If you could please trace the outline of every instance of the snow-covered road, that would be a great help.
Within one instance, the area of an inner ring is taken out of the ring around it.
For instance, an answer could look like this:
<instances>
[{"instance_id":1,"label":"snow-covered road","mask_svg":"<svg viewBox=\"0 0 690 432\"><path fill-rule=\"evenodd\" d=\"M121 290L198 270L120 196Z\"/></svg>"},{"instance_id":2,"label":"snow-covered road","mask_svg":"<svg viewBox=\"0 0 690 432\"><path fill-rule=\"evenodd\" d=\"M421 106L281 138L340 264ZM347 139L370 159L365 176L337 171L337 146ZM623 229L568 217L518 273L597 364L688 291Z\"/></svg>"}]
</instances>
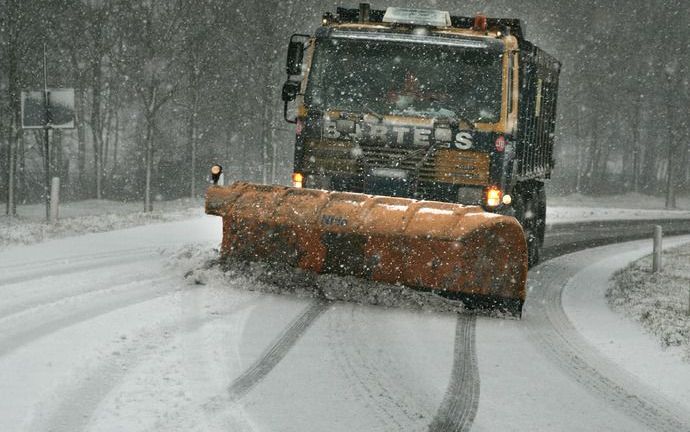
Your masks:
<instances>
[{"instance_id":1,"label":"snow-covered road","mask_svg":"<svg viewBox=\"0 0 690 432\"><path fill-rule=\"evenodd\" d=\"M567 299L583 269L618 253L644 254L639 243L611 246L551 260L532 271L526 313L522 321L375 307L289 296L277 296L213 284L197 285L183 278L185 268L170 268L170 253L193 241L213 248L220 241L220 219L205 217L189 221L154 225L52 241L38 245L9 248L0 253L0 431L91 431L366 430L682 430L690 428L690 420L678 394L665 387L652 385L654 374L640 374L643 365L621 366L621 355L596 348L596 334L582 317L582 301L572 300L561 307L561 292Z\"/></svg>"},{"instance_id":2,"label":"snow-covered road","mask_svg":"<svg viewBox=\"0 0 690 432\"><path fill-rule=\"evenodd\" d=\"M625 331L620 330L623 319L614 317L606 305L604 293L611 274L631 261L650 252L652 242L645 240L590 249L557 258L538 266L530 274L528 299L522 322L509 322L480 318L477 327L477 335L482 395L474 430L529 430L676 431L690 430L690 402L685 398L688 390L658 385L660 381L674 380L668 374L673 373L676 379L690 379L690 373L678 375L677 370L683 369L680 357L673 360L676 370L670 370L654 362L653 358L660 357L659 348L650 343L651 337L644 335L638 327L628 322ZM666 240L666 247L690 241L690 235ZM494 407L500 407L501 416L495 415ZM619 348L613 351L605 344ZM647 343L643 350L641 342Z\"/></svg>"}]
</instances>

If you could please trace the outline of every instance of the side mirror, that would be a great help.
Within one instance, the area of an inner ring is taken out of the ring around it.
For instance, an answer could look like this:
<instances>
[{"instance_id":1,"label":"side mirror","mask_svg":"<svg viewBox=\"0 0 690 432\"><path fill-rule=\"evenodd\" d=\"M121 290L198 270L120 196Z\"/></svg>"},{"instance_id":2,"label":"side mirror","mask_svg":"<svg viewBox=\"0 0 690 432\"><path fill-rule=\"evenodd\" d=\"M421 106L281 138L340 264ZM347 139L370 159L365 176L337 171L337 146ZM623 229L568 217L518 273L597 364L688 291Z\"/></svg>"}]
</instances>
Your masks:
<instances>
[{"instance_id":1,"label":"side mirror","mask_svg":"<svg viewBox=\"0 0 690 432\"><path fill-rule=\"evenodd\" d=\"M293 101L299 93L301 83L297 81L291 81L289 80L284 83L282 90L282 99L284 102L284 118L287 122L292 123L296 123L296 119L289 119L287 114L288 108L288 102Z\"/></svg>"},{"instance_id":2,"label":"side mirror","mask_svg":"<svg viewBox=\"0 0 690 432\"><path fill-rule=\"evenodd\" d=\"M291 40L288 46L287 58L286 63L286 69L287 75L300 75L303 57L303 43L300 41L293 41Z\"/></svg>"},{"instance_id":3,"label":"side mirror","mask_svg":"<svg viewBox=\"0 0 690 432\"><path fill-rule=\"evenodd\" d=\"M300 87L300 82L287 80L284 84L282 90L282 100L285 102L293 101L299 93Z\"/></svg>"},{"instance_id":4,"label":"side mirror","mask_svg":"<svg viewBox=\"0 0 690 432\"><path fill-rule=\"evenodd\" d=\"M303 60L305 43L309 39L309 35L299 34L293 34L290 38L287 52L286 67L287 76L294 75L301 75L302 71L302 62Z\"/></svg>"}]
</instances>

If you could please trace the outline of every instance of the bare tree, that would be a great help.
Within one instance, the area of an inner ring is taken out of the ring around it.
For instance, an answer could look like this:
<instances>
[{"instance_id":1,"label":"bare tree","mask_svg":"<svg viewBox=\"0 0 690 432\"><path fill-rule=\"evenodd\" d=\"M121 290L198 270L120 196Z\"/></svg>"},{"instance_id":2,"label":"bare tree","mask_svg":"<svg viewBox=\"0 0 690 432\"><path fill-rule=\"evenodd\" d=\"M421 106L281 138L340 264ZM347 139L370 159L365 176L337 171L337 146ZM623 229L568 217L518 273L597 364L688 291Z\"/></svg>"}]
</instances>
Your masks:
<instances>
[{"instance_id":1,"label":"bare tree","mask_svg":"<svg viewBox=\"0 0 690 432\"><path fill-rule=\"evenodd\" d=\"M0 40L2 51L2 69L7 78L6 102L8 107L7 116L9 123L7 130L8 147L7 152L7 191L6 214L11 215L16 215L16 193L17 151L22 132L21 125L21 104L20 97L23 84L32 77L24 70L29 52L40 43L44 35L39 29L44 17L44 11L37 5L19 0L4 0L0 7L3 12L0 16Z\"/></svg>"},{"instance_id":2,"label":"bare tree","mask_svg":"<svg viewBox=\"0 0 690 432\"><path fill-rule=\"evenodd\" d=\"M127 0L122 3L128 12L121 23L126 38L119 53L118 64L121 75L126 76L131 83L141 105L146 126L144 145L145 184L144 189L144 211L151 211L153 207L152 200L152 178L158 115L160 111L173 97L181 85L178 72L179 58L179 38L178 27L184 16L190 12L189 6L178 0L151 0L142 2Z\"/></svg>"}]
</instances>

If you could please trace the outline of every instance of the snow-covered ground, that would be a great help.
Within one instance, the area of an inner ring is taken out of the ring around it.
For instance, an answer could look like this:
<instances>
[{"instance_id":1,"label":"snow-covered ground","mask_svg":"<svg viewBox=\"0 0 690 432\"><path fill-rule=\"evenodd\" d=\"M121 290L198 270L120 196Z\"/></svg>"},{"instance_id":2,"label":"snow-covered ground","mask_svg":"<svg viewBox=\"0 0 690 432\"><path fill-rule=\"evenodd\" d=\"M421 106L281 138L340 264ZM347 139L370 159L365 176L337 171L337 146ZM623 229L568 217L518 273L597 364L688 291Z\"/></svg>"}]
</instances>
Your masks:
<instances>
[{"instance_id":1,"label":"snow-covered ground","mask_svg":"<svg viewBox=\"0 0 690 432\"><path fill-rule=\"evenodd\" d=\"M599 208L599 207L614 208L641 209L655 210L664 209L665 205L665 198L662 196L653 196L636 193L627 193L618 195L594 196L578 194L560 195L547 192L547 200L550 205L557 206ZM690 196L678 196L676 204L678 209L683 210L690 211Z\"/></svg>"},{"instance_id":2,"label":"snow-covered ground","mask_svg":"<svg viewBox=\"0 0 690 432\"><path fill-rule=\"evenodd\" d=\"M631 193L622 195L595 197L576 194L565 196L551 195L547 196L547 224L601 220L628 220L674 218L690 218L690 199L683 197L678 197L676 210L665 210L663 198Z\"/></svg>"},{"instance_id":3,"label":"snow-covered ground","mask_svg":"<svg viewBox=\"0 0 690 432\"><path fill-rule=\"evenodd\" d=\"M610 310L605 299L606 288L613 273L651 250L651 242L646 240L589 249L553 259L532 269L528 283L529 294L524 315L518 326L502 320L480 319L477 323L477 351L482 386L479 407L473 430L604 430L608 431L655 430L673 431L690 429L690 387L678 383L690 382L690 371L676 353L662 352L659 344L636 324ZM690 241L690 235L681 238L667 239L667 247Z\"/></svg>"},{"instance_id":4,"label":"snow-covered ground","mask_svg":"<svg viewBox=\"0 0 690 432\"><path fill-rule=\"evenodd\" d=\"M551 361L550 352L569 346L562 341L538 339L550 330L537 311L544 304L560 307L560 301L530 293L523 321L481 317L475 318L414 307L414 302L391 308L314 299L306 289L302 296L269 294L271 290L293 283L280 276L271 281L237 270L227 275L207 265L221 239L220 217L202 216L194 219L51 240L40 244L7 246L0 255L0 431L91 431L350 430L426 430L430 424L443 424L462 418L461 424L479 430L650 430L629 412L618 408L618 393L597 393L597 383L571 374L567 365ZM565 283L577 266L568 260L530 273L530 284ZM585 261L590 265L608 254L582 252ZM383 294L373 300L362 293L361 302L385 303ZM329 284L338 288L349 281L334 279Z\"/></svg>"},{"instance_id":5,"label":"snow-covered ground","mask_svg":"<svg viewBox=\"0 0 690 432\"><path fill-rule=\"evenodd\" d=\"M679 347L684 350L686 360L690 360L690 243L664 252L662 257L663 271L659 273L651 273L652 257L648 256L636 261L616 274L607 294L608 301L612 308L637 321L648 331L656 337L664 348Z\"/></svg>"},{"instance_id":6,"label":"snow-covered ground","mask_svg":"<svg viewBox=\"0 0 690 432\"><path fill-rule=\"evenodd\" d=\"M574 222L601 221L612 220L633 220L656 219L683 218L690 219L690 210L675 210L653 209L595 207L565 207L554 205L547 206L547 225Z\"/></svg>"},{"instance_id":7,"label":"snow-covered ground","mask_svg":"<svg viewBox=\"0 0 690 432\"><path fill-rule=\"evenodd\" d=\"M0 390L0 430L23 431L125 430L130 431L302 430L347 429L369 430L399 424L418 429L425 425L441 401L451 365L455 316L378 308L373 312L349 303L321 305L308 297L256 294L257 280L245 275L202 271L211 250L220 242L220 218L206 216L188 221L159 224L48 241L37 245L9 247L0 252ZM263 358L273 342L285 337L286 329L316 305L324 318L314 325L301 353L275 365L279 372L264 381L263 368L250 385L257 388L241 402L234 400L249 391L233 386L251 366ZM409 356L415 360L405 362L405 375L416 379L402 382L397 370L380 363L384 357L393 363L402 354ZM325 414L312 411L313 403L332 407ZM423 374L414 373L433 360L436 367ZM407 398L407 413L398 408L398 397ZM440 349L425 349L429 343ZM412 384L420 391L408 391Z\"/></svg>"},{"instance_id":8,"label":"snow-covered ground","mask_svg":"<svg viewBox=\"0 0 690 432\"><path fill-rule=\"evenodd\" d=\"M652 389L690 412L690 379L690 370L679 347L664 347L657 336L649 334L641 325L623 314L611 310L607 300L607 293L613 285L612 276L634 261L633 268L646 272L649 268L647 259L638 260L651 252L652 245L650 239L617 245L606 246L573 254L573 260L588 255L589 264L579 269L567 283L562 295L562 304L568 318L576 330L591 346L626 373L631 375L643 385ZM687 266L690 261L677 253L690 250L690 235L665 240L665 248L672 248L679 245L684 245L678 249L666 251L668 255L674 255ZM655 323L663 321L666 315L658 314ZM690 284L686 278L684 286L686 295ZM685 302L680 306L687 306L687 299L678 298L679 302ZM669 314L668 319L673 321L676 314ZM651 280L648 274L640 279ZM688 277L682 271L679 277ZM662 286L653 289L658 293ZM665 305L658 305L662 310Z\"/></svg>"},{"instance_id":9,"label":"snow-covered ground","mask_svg":"<svg viewBox=\"0 0 690 432\"><path fill-rule=\"evenodd\" d=\"M200 216L203 212L203 204L202 200L180 199L182 200L154 202L154 212L143 213L141 202L119 202L104 200L90 200L66 203L60 205L60 214L58 222L50 224L45 222L45 205L25 205L17 207L17 217L0 216L0 249L12 244L30 244L51 239L88 233L108 231L146 224L187 219Z\"/></svg>"}]
</instances>

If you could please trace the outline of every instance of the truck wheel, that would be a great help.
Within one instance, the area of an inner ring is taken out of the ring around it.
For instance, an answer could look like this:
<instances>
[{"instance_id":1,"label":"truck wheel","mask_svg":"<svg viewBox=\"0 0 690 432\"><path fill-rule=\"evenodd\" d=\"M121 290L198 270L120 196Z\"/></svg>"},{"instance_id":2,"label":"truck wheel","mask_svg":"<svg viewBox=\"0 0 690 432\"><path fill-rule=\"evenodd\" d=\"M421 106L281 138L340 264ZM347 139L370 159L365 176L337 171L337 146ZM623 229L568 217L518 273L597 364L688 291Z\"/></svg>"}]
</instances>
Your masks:
<instances>
[{"instance_id":1,"label":"truck wheel","mask_svg":"<svg viewBox=\"0 0 690 432\"><path fill-rule=\"evenodd\" d=\"M540 237L539 214L540 209L538 199L538 193L528 188L524 188L527 190L521 189L516 195L516 200L514 204L515 215L522 226L527 245L528 259L528 266L531 268L539 262L541 245Z\"/></svg>"},{"instance_id":2,"label":"truck wheel","mask_svg":"<svg viewBox=\"0 0 690 432\"><path fill-rule=\"evenodd\" d=\"M543 246L544 242L546 223L546 196L544 184L540 182L536 186L535 195L537 202L537 235L540 246Z\"/></svg>"},{"instance_id":3,"label":"truck wheel","mask_svg":"<svg viewBox=\"0 0 690 432\"><path fill-rule=\"evenodd\" d=\"M529 230L526 234L527 247L528 251L528 267L531 268L539 263L540 259L541 248L539 244L539 240L536 234L533 230Z\"/></svg>"}]
</instances>

